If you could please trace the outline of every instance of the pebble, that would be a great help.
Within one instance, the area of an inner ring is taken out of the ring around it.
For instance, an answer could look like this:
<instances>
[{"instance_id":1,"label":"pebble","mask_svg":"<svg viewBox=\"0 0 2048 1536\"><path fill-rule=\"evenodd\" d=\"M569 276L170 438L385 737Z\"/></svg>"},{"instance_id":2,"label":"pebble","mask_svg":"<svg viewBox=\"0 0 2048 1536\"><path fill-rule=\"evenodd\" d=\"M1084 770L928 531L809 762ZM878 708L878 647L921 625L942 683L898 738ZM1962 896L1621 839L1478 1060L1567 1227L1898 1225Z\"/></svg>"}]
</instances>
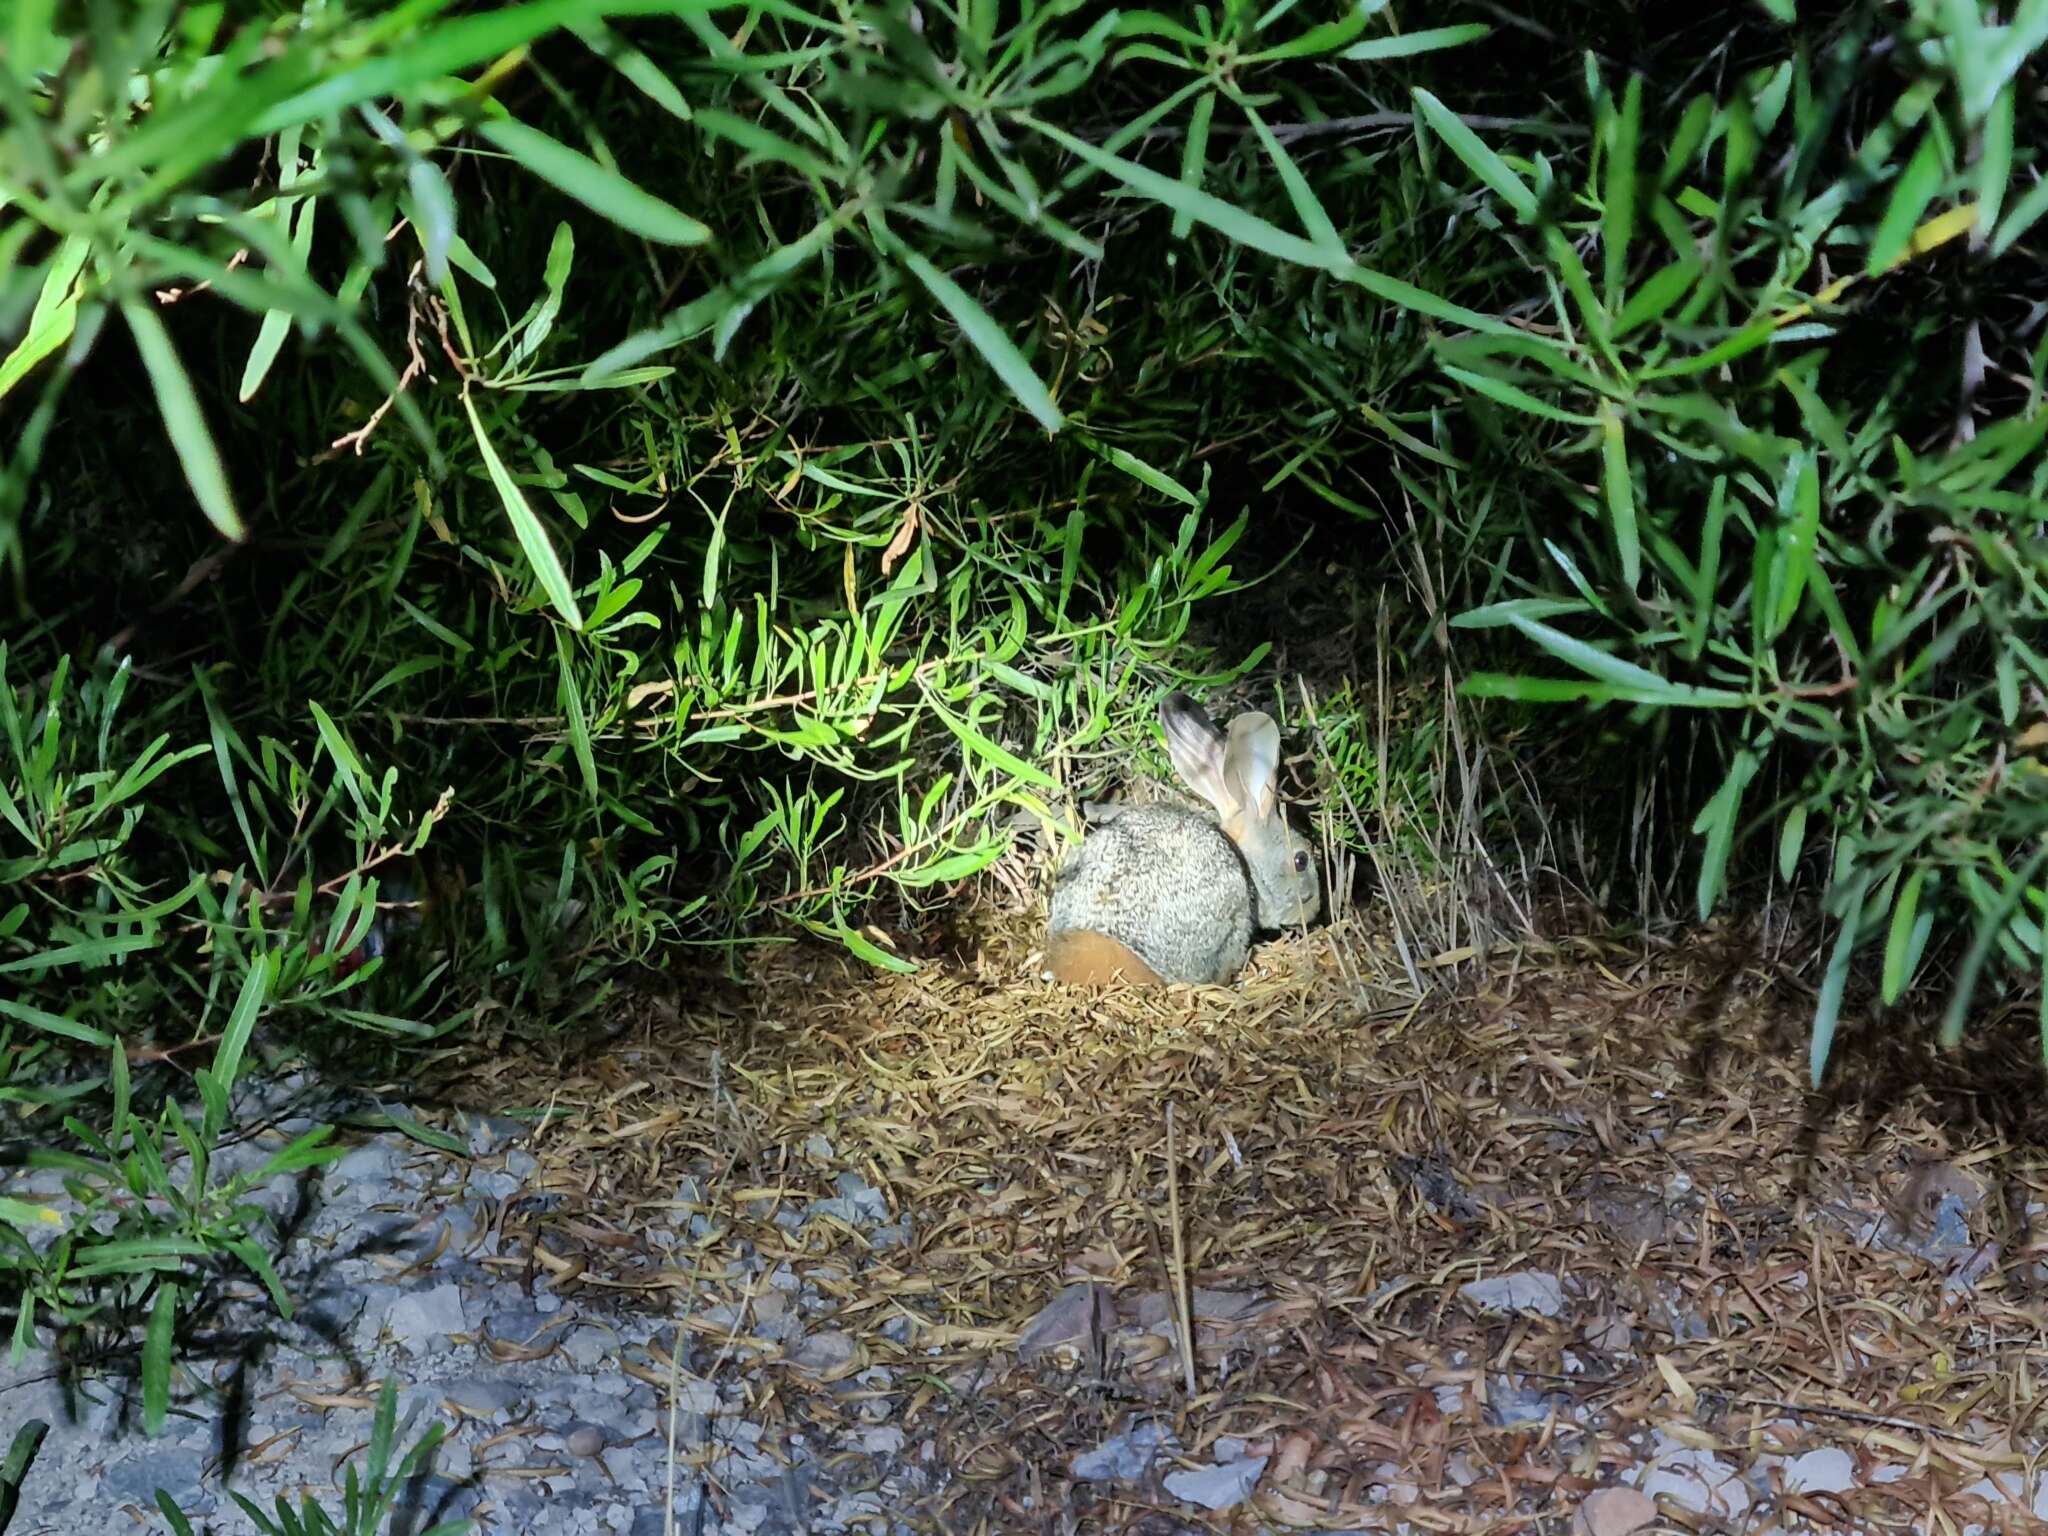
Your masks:
<instances>
[{"instance_id":1,"label":"pebble","mask_svg":"<svg viewBox=\"0 0 2048 1536\"><path fill-rule=\"evenodd\" d=\"M1557 1317L1565 1309L1565 1297L1561 1282L1556 1276L1540 1271L1516 1271L1463 1284L1459 1290L1460 1296L1474 1306L1488 1311L1528 1313L1543 1317Z\"/></svg>"},{"instance_id":2,"label":"pebble","mask_svg":"<svg viewBox=\"0 0 2048 1536\"><path fill-rule=\"evenodd\" d=\"M1748 1513L1752 1494L1746 1482L1725 1462L1704 1449L1681 1446L1660 1456L1655 1464L1643 1474L1637 1486L1640 1492L1653 1499L1668 1498L1690 1513L1729 1521Z\"/></svg>"},{"instance_id":3,"label":"pebble","mask_svg":"<svg viewBox=\"0 0 2048 1536\"><path fill-rule=\"evenodd\" d=\"M593 1327L582 1327L569 1330L561 1346L564 1356L581 1370L593 1371L613 1353L615 1344L606 1331Z\"/></svg>"},{"instance_id":4,"label":"pebble","mask_svg":"<svg viewBox=\"0 0 2048 1536\"><path fill-rule=\"evenodd\" d=\"M1170 1429L1155 1419L1141 1422L1092 1450L1078 1454L1070 1463L1071 1476L1082 1481L1132 1482L1143 1476L1162 1452L1169 1452L1177 1448L1177 1442Z\"/></svg>"},{"instance_id":5,"label":"pebble","mask_svg":"<svg viewBox=\"0 0 2048 1536\"><path fill-rule=\"evenodd\" d=\"M1211 1511L1228 1509L1244 1501L1251 1493L1268 1462L1268 1457L1258 1456L1225 1463L1183 1470L1168 1474L1162 1481L1166 1491L1175 1498Z\"/></svg>"},{"instance_id":6,"label":"pebble","mask_svg":"<svg viewBox=\"0 0 2048 1536\"><path fill-rule=\"evenodd\" d=\"M870 1224L880 1224L890 1219L889 1203L884 1193L870 1185L857 1174L849 1171L839 1175L834 1184L835 1192L853 1211L858 1218Z\"/></svg>"},{"instance_id":7,"label":"pebble","mask_svg":"<svg viewBox=\"0 0 2048 1536\"><path fill-rule=\"evenodd\" d=\"M1627 1536L1657 1521L1658 1511L1655 1502L1640 1490L1624 1487L1598 1489L1587 1495L1578 1508L1572 1524L1573 1536Z\"/></svg>"},{"instance_id":8,"label":"pebble","mask_svg":"<svg viewBox=\"0 0 2048 1536\"><path fill-rule=\"evenodd\" d=\"M891 1456L899 1454L903 1449L906 1437L901 1427L890 1425L871 1428L864 1432L862 1439L863 1451L872 1456Z\"/></svg>"},{"instance_id":9,"label":"pebble","mask_svg":"<svg viewBox=\"0 0 2048 1536\"><path fill-rule=\"evenodd\" d=\"M1801 1454L1784 1463L1784 1485L1787 1493L1804 1494L1845 1493L1856 1487L1855 1462L1849 1451L1839 1447L1825 1447Z\"/></svg>"},{"instance_id":10,"label":"pebble","mask_svg":"<svg viewBox=\"0 0 2048 1536\"><path fill-rule=\"evenodd\" d=\"M399 1296L384 1314L384 1326L399 1344L413 1354L423 1354L436 1339L467 1332L468 1327L461 1292L453 1283L445 1282L428 1290Z\"/></svg>"}]
</instances>

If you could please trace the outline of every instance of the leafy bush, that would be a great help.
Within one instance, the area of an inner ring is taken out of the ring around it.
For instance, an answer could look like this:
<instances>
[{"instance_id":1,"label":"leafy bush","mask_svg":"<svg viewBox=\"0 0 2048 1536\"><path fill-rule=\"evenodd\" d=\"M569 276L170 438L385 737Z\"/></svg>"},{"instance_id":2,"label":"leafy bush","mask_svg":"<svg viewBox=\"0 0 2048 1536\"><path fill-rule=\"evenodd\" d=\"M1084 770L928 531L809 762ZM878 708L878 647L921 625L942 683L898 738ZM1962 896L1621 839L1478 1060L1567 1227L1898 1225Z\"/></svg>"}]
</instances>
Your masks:
<instances>
[{"instance_id":1,"label":"leafy bush","mask_svg":"<svg viewBox=\"0 0 2048 1536\"><path fill-rule=\"evenodd\" d=\"M1984 973L2037 975L2043 953L2041 386L2037 60L2048 10L1944 4L1712 12L1652 36L1626 7L1446 18L1415 31L1387 4L1109 11L1052 0L818 11L788 0L548 0L99 9L26 0L0 54L1 557L17 603L0 684L0 845L1 1093L99 1189L177 1144L191 1173L130 1239L186 1242L108 1303L121 1321L177 1306L182 1264L250 1261L233 1194L208 1191L212 1090L193 1125L162 1071L121 1069L204 1040L225 1095L246 1046L400 1048L496 1008L555 1022L603 1005L610 978L678 943L720 945L804 927L896 967L925 910L995 870L1018 830L1070 836L1073 799L1123 775L1163 686L1308 699L1334 827L1444 949L1485 942L1472 876L1521 815L1565 808L1597 886L1629 862L1643 896L1689 869L1701 913L1750 873L1822 872L1836 927L1813 1044L1820 1072L1856 953L1881 945L1887 1000L1958 962L1951 1031ZM69 1297L54 1248L0 1247L44 1311ZM1559 705L1601 711L1597 730L1542 725ZM1628 741L1631 803L1601 752ZM1486 699L1485 734L1451 701L1457 687Z\"/></svg>"},{"instance_id":2,"label":"leafy bush","mask_svg":"<svg viewBox=\"0 0 2048 1536\"><path fill-rule=\"evenodd\" d=\"M1970 931L1943 1031L1959 1036L1983 965L1994 952L2038 980L2048 852L2048 551L2041 494L2048 487L2039 318L2014 327L1995 301L2037 285L2038 261L2023 243L2048 209L2048 186L2017 147L2042 143L2038 94L2021 84L2048 32L2048 8L2025 6L2003 26L1969 6L1915 5L1894 21L1875 7L1708 92L1655 98L1640 77L1614 88L1587 63L1594 151L1571 189L1537 155L1509 158L1418 97L1447 149L1488 191L1486 213L1524 257L1548 324L1509 339L1480 335L1438 341L1442 371L1468 388L1479 424L1504 413L1536 426L1522 527L1495 541L1488 603L1458 617L1460 626L1509 628L1567 669L1565 677L1475 675L1470 691L1547 702L1578 700L1689 715L1716 785L1697 794L1698 914L1714 909L1738 844L1767 833L1787 881L1808 856L1824 866L1836 930L1820 993L1810 1065L1820 1079L1855 953L1881 949L1883 1002L1898 1002L1924 967L1937 928Z\"/></svg>"}]
</instances>

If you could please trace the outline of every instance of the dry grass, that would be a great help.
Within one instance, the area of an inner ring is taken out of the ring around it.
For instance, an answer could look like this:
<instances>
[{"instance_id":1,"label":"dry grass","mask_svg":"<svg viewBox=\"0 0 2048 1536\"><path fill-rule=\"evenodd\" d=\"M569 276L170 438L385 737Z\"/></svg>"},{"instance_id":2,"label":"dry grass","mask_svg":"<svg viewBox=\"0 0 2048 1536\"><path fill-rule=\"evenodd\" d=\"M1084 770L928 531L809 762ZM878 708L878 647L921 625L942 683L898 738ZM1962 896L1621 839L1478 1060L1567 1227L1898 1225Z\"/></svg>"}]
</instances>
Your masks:
<instances>
[{"instance_id":1,"label":"dry grass","mask_svg":"<svg viewBox=\"0 0 2048 1536\"><path fill-rule=\"evenodd\" d=\"M1143 1413L1170 1419L1187 1460L1229 1434L1271 1454L1255 1518L1310 1526L1563 1531L1580 1495L1644 1459L1648 1429L1736 1463L1825 1443L1855 1450L1863 1488L1759 1502L1741 1528L1809 1526L1928 1530L1992 1518L1964 1489L1992 1472L2020 1472L2042 1402L2038 1246L2024 1214L2043 1177L2039 1071L1982 1032L1972 1055L1946 1059L1899 1027L1850 1029L1841 1087L1812 1099L1802 1085L1806 997L1727 933L1652 955L1594 943L1513 955L1467 996L1413 1000L1398 962L1350 926L1264 949L1239 990L1066 993L1029 979L1028 931L988 932L965 958L904 978L876 977L813 947L766 949L742 988L688 985L597 1047L493 1057L455 1085L466 1103L555 1106L537 1147L559 1207L505 1222L559 1285L674 1313L689 1371L743 1374L761 1420L819 1445L884 1414L951 1474L904 1514L948 1530L1187 1530L1155 1487L1074 1483L1068 1461ZM744 1251L793 1268L835 1301L846 1358L798 1370L766 1339L726 1262ZM884 1193L913 1236L889 1249L830 1219L787 1231L774 1214L819 1197L849 1168ZM1512 1270L1558 1276L1569 1298L1558 1317L1485 1315L1458 1295L1463 1283ZM1019 1336L1062 1287L1086 1279L1109 1288L1065 1343ZM1970 1201L1971 1244L1946 1254L1917 1241L1940 1192ZM645 1233L684 1225L674 1197L686 1174L699 1179L710 1233L664 1252ZM1196 1317L1193 1394L1172 1319L1180 1251ZM1500 1428L1502 1395L1554 1394L1548 1421ZM882 1331L906 1312L918 1321L907 1346ZM1241 1509L1207 1528L1251 1529L1255 1512ZM1169 1190L1167 1106L1180 1159Z\"/></svg>"}]
</instances>

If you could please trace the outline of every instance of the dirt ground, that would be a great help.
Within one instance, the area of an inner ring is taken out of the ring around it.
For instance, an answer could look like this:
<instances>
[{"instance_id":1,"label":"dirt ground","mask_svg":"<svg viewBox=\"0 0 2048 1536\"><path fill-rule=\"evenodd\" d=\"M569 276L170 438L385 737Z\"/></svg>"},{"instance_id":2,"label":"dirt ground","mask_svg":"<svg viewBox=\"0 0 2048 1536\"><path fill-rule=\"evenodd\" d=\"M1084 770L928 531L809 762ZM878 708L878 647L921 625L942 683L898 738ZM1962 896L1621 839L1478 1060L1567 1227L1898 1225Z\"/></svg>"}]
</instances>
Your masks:
<instances>
[{"instance_id":1,"label":"dirt ground","mask_svg":"<svg viewBox=\"0 0 2048 1536\"><path fill-rule=\"evenodd\" d=\"M505 1043L443 1085L461 1103L552 1111L531 1144L556 1204L505 1229L556 1286L667 1315L693 1372L740 1379L768 1437L827 1451L883 1425L927 1471L914 1496L892 1484L876 1522L952 1531L1136 1532L1385 1529L1510 1532L2032 1529L2048 1502L2041 1475L2043 1076L2027 1021L1983 1021L1960 1054L1939 1053L1930 1026L1847 1017L1827 1089L1804 1085L1810 991L1741 936L1713 932L1672 948L1585 943L1503 953L1418 1001L1398 964L1348 926L1263 947L1239 988L1073 993L1032 979L1029 932L992 933L909 977L881 976L817 947L763 949L740 984L679 977L673 998L640 997L610 1040L541 1052ZM887 1246L854 1221L786 1219L851 1173L890 1207ZM830 1311L799 1348L758 1276L765 1266L801 1277ZM690 1262L642 1238L689 1221Z\"/></svg>"}]
</instances>

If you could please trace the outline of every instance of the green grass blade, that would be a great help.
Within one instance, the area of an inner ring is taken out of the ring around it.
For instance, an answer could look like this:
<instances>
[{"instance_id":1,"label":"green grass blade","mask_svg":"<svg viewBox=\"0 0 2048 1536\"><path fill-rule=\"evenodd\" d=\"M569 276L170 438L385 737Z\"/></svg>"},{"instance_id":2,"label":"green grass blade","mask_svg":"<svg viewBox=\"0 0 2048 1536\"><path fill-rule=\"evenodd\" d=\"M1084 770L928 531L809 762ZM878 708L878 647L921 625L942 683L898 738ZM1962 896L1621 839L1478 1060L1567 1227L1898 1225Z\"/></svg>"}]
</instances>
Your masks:
<instances>
[{"instance_id":1,"label":"green grass blade","mask_svg":"<svg viewBox=\"0 0 2048 1536\"><path fill-rule=\"evenodd\" d=\"M1430 92L1418 87L1411 92L1415 106L1432 131L1481 181L1497 193L1524 222L1534 219L1538 205L1534 192L1472 129Z\"/></svg>"},{"instance_id":2,"label":"green grass blade","mask_svg":"<svg viewBox=\"0 0 2048 1536\"><path fill-rule=\"evenodd\" d=\"M1600 414L1603 457L1603 479L1607 504L1620 562L1620 578L1626 589L1633 592L1640 583L1640 547L1631 468L1624 431L1619 415L1612 406L1603 405Z\"/></svg>"},{"instance_id":3,"label":"green grass blade","mask_svg":"<svg viewBox=\"0 0 2048 1536\"><path fill-rule=\"evenodd\" d=\"M477 129L481 136L517 161L532 174L619 227L650 240L678 246L700 245L710 239L710 228L615 171L538 130L510 118L487 121Z\"/></svg>"},{"instance_id":4,"label":"green grass blade","mask_svg":"<svg viewBox=\"0 0 2048 1536\"><path fill-rule=\"evenodd\" d=\"M960 327L963 334L1015 397L1048 433L1060 431L1064 419L1046 386L1025 357L978 301L917 251L896 241L900 258Z\"/></svg>"},{"instance_id":5,"label":"green grass blade","mask_svg":"<svg viewBox=\"0 0 2048 1536\"><path fill-rule=\"evenodd\" d=\"M1247 103L1245 111L1262 146L1280 178L1296 214L1312 242L1335 253L1344 253L1346 244L1309 183L1277 137L1257 112Z\"/></svg>"},{"instance_id":6,"label":"green grass blade","mask_svg":"<svg viewBox=\"0 0 2048 1536\"><path fill-rule=\"evenodd\" d=\"M141 1383L143 1402L143 1422L146 1435L153 1438L160 1434L166 1421L170 1401L174 1335L179 1299L178 1286L166 1278L159 1286L148 1323L141 1359Z\"/></svg>"},{"instance_id":7,"label":"green grass blade","mask_svg":"<svg viewBox=\"0 0 2048 1536\"><path fill-rule=\"evenodd\" d=\"M1216 92L1210 91L1197 98L1191 112L1184 142L1180 175L1180 184L1194 192L1201 193L1206 167L1207 150L1216 99ZM1172 239L1183 240L1192 228L1193 214L1185 208L1175 212L1170 231Z\"/></svg>"},{"instance_id":8,"label":"green grass blade","mask_svg":"<svg viewBox=\"0 0 2048 1536\"><path fill-rule=\"evenodd\" d=\"M526 500L523 491L507 471L488 438L472 399L465 393L464 408L488 474L511 523L516 538L551 605L572 629L582 629L582 616L567 575L544 528Z\"/></svg>"},{"instance_id":9,"label":"green grass blade","mask_svg":"<svg viewBox=\"0 0 2048 1536\"><path fill-rule=\"evenodd\" d=\"M1635 223L1637 156L1641 122L1642 76L1632 75L1626 88L1622 111L1613 118L1608 154L1603 214L1604 295L1608 312L1612 313L1621 302L1628 270L1628 254Z\"/></svg>"},{"instance_id":10,"label":"green grass blade","mask_svg":"<svg viewBox=\"0 0 2048 1536\"><path fill-rule=\"evenodd\" d=\"M1492 28L1486 24L1466 23L1421 30L1362 41L1345 48L1339 57L1349 61L1377 61L1415 56L1480 40L1490 35Z\"/></svg>"},{"instance_id":11,"label":"green grass blade","mask_svg":"<svg viewBox=\"0 0 2048 1536\"><path fill-rule=\"evenodd\" d=\"M239 543L247 535L230 490L218 447L208 427L189 378L155 308L144 300L123 300L121 307L149 376L163 420L189 484L206 517L225 538Z\"/></svg>"},{"instance_id":12,"label":"green grass blade","mask_svg":"<svg viewBox=\"0 0 2048 1536\"><path fill-rule=\"evenodd\" d=\"M1940 187L1944 174L1942 137L1930 126L1898 181L1874 235L1866 263L1866 272L1873 274L1888 270L1904 257L1926 209Z\"/></svg>"},{"instance_id":13,"label":"green grass blade","mask_svg":"<svg viewBox=\"0 0 2048 1536\"><path fill-rule=\"evenodd\" d=\"M1809 1046L1809 1084L1818 1090L1831 1053L1850 966L1861 928L1863 887L1859 885L1855 890L1838 932L1819 990Z\"/></svg>"},{"instance_id":14,"label":"green grass blade","mask_svg":"<svg viewBox=\"0 0 2048 1536\"><path fill-rule=\"evenodd\" d=\"M38 299L22 337L0 365L0 401L46 358L72 339L79 310L79 279L92 245L82 236L73 236L64 241L46 267Z\"/></svg>"}]
</instances>

